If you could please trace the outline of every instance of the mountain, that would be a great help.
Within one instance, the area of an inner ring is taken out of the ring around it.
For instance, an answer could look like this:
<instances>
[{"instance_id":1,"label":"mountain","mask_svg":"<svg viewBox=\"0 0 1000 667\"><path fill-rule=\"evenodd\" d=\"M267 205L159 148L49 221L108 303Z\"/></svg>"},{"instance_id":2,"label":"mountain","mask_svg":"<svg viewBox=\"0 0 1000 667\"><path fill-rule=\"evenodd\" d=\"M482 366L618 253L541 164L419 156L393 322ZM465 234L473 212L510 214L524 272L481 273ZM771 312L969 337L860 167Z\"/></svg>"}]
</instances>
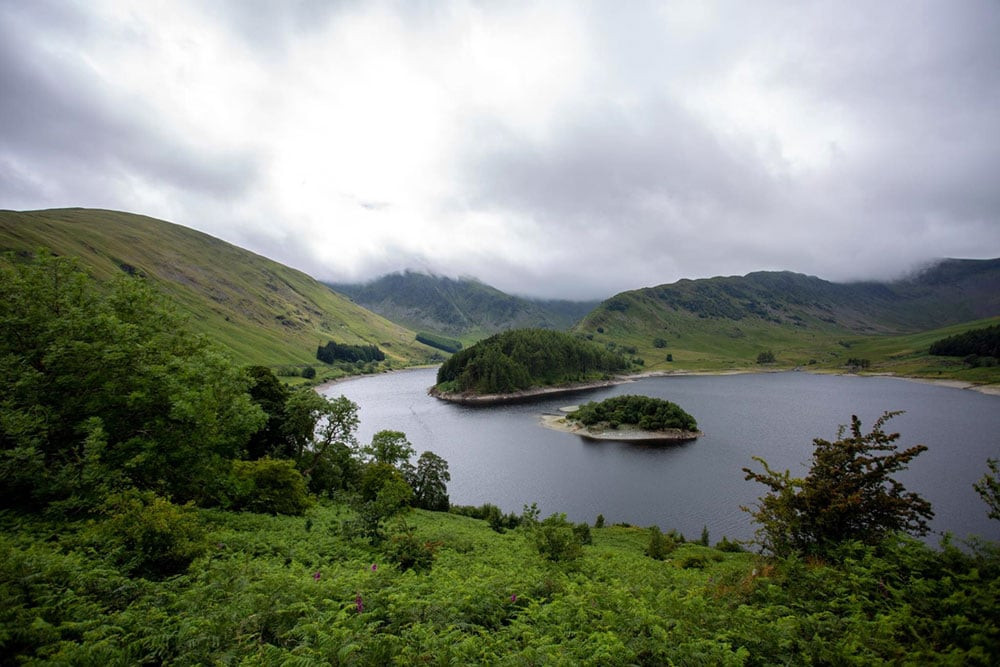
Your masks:
<instances>
[{"instance_id":1,"label":"mountain","mask_svg":"<svg viewBox=\"0 0 1000 667\"><path fill-rule=\"evenodd\" d=\"M0 251L26 254L45 248L58 255L78 257L83 269L101 281L124 273L142 276L164 293L188 316L191 329L209 335L228 348L238 362L272 365L315 364L317 346L331 340L351 344L377 344L391 360L405 364L428 359L435 351L416 342L414 333L362 308L303 273L200 232L154 218L122 212L87 209L60 209L28 212L0 211Z\"/></svg>"},{"instance_id":2,"label":"mountain","mask_svg":"<svg viewBox=\"0 0 1000 667\"><path fill-rule=\"evenodd\" d=\"M513 296L473 279L454 279L417 272L407 271L386 275L365 284L328 284L331 288L348 296L358 304L406 327L474 340L496 332L517 328L569 329L599 303L552 300L534 300Z\"/></svg>"},{"instance_id":3,"label":"mountain","mask_svg":"<svg viewBox=\"0 0 1000 667\"><path fill-rule=\"evenodd\" d=\"M748 275L684 281L624 292L605 301L576 326L574 330L599 342L636 347L656 368L671 368L677 363L703 368L753 364L759 351L772 350L783 363L841 365L853 340L868 336L903 335L1000 315L1000 259L982 260L945 259L901 281L834 284L816 277L787 272L756 272ZM665 355L670 354L674 361L667 363Z\"/></svg>"}]
</instances>

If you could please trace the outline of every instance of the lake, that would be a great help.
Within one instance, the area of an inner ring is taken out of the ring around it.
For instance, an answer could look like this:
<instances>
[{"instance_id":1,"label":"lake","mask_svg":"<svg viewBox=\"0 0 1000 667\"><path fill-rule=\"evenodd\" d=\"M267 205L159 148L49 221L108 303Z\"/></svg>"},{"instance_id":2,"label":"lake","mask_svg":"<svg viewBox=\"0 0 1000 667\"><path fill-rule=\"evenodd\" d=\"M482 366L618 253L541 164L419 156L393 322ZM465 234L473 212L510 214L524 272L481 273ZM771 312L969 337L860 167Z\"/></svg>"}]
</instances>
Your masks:
<instances>
[{"instance_id":1,"label":"lake","mask_svg":"<svg viewBox=\"0 0 1000 667\"><path fill-rule=\"evenodd\" d=\"M379 429L403 430L418 453L429 449L448 461L452 479L448 486L452 504L477 505L489 502L519 514L524 504L537 503L543 517L561 511L571 520L591 523L602 513L607 521L676 529L692 540L707 526L712 540L751 538L755 527L740 506L754 504L766 487L744 479L743 467L761 468L751 457L762 456L773 469L805 474L811 457L813 438L836 439L838 426L849 423L852 413L861 418L865 432L884 411L906 410L887 424L887 432L901 432L900 449L921 443L929 446L896 478L931 502L935 513L931 528L963 538L972 534L1000 541L1000 522L988 519L986 506L971 486L987 472L986 458L1000 458L1000 396L895 378L821 375L798 372L644 378L611 387L542 399L535 402L484 408L455 405L432 398L425 392L435 382L436 369L419 369L358 378L322 387L324 395L347 397L359 405L359 440L367 443ZM622 394L640 394L672 400L695 417L705 436L691 442L667 446L589 440L539 426L540 414L557 412L560 407Z\"/></svg>"}]
</instances>

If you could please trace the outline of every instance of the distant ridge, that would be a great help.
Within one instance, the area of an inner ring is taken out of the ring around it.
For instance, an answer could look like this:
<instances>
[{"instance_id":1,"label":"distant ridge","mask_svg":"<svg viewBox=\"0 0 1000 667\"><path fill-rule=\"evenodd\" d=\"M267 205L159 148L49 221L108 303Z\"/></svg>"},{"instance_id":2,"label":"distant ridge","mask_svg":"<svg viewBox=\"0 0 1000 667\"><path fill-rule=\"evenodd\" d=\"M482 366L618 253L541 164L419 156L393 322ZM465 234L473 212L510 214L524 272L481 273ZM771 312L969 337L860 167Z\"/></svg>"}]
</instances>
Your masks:
<instances>
[{"instance_id":1,"label":"distant ridge","mask_svg":"<svg viewBox=\"0 0 1000 667\"><path fill-rule=\"evenodd\" d=\"M83 269L101 281L123 273L144 276L189 316L192 329L209 335L228 348L239 362L270 365L316 363L316 347L332 339L348 344L377 344L391 359L403 364L427 360L435 351L416 342L414 333L362 308L303 273L203 233L179 225L136 214L102 210L73 208L23 212L0 211L0 250L26 254L45 248L59 255L78 257Z\"/></svg>"},{"instance_id":2,"label":"distant ridge","mask_svg":"<svg viewBox=\"0 0 1000 667\"><path fill-rule=\"evenodd\" d=\"M598 305L598 301L580 302L560 300L534 300L510 295L476 280L467 278L455 279L412 271L405 271L386 275L365 284L327 284L333 289L348 296L358 304L408 328L467 338L477 338L501 331L517 328L537 328L567 330Z\"/></svg>"},{"instance_id":3,"label":"distant ridge","mask_svg":"<svg viewBox=\"0 0 1000 667\"><path fill-rule=\"evenodd\" d=\"M976 260L944 259L903 280L888 282L833 283L819 278L791 272L755 272L748 275L689 280L623 292L604 301L573 329L599 342L636 347L657 368L675 368L678 363L700 367L730 367L751 363L759 352L773 348L783 364L840 364L853 353L848 350L857 336L884 336L910 334L1000 316L1000 259Z\"/></svg>"}]
</instances>

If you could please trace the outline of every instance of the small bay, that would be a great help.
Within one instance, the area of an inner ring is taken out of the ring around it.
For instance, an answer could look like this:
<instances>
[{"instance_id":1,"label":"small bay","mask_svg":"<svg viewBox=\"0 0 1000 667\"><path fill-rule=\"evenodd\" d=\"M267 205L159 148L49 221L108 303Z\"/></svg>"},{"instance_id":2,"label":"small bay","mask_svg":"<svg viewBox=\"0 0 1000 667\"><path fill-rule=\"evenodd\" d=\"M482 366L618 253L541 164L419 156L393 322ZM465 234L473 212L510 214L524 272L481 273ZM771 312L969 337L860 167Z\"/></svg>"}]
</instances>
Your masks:
<instances>
[{"instance_id":1,"label":"small bay","mask_svg":"<svg viewBox=\"0 0 1000 667\"><path fill-rule=\"evenodd\" d=\"M404 431L418 453L429 449L448 461L452 477L448 490L453 504L476 505L489 502L519 514L523 505L537 502L543 516L562 511L572 520L592 523L602 513L608 523L620 522L678 530L691 539L707 525L713 542L724 536L745 540L755 529L740 505L753 505L766 488L744 480L743 467L761 468L751 457L762 456L773 468L803 475L809 466L813 438L836 439L838 426L858 415L866 431L884 411L906 411L888 422L887 431L901 433L900 449L922 443L929 447L898 477L907 488L929 499L936 514L931 528L963 538L973 534L1000 541L1000 522L988 520L985 505L971 486L987 471L986 458L1000 458L1000 396L895 378L820 375L798 372L708 376L674 376L643 378L615 386L510 405L477 408L446 403L427 395L437 369L419 369L346 380L320 389L326 396L344 395L359 405L361 442L383 428ZM696 418L704 435L695 441L667 446L590 440L540 427L540 416L566 406L623 394L642 394L674 401Z\"/></svg>"}]
</instances>

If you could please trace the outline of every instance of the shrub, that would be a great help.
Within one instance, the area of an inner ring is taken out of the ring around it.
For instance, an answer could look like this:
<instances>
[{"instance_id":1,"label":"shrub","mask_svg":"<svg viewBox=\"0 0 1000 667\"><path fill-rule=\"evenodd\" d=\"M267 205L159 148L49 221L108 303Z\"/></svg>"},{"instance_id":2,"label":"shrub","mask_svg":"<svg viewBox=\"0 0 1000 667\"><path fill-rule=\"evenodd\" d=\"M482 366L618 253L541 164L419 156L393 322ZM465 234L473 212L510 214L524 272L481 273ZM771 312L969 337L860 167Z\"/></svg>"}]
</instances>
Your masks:
<instances>
[{"instance_id":1,"label":"shrub","mask_svg":"<svg viewBox=\"0 0 1000 667\"><path fill-rule=\"evenodd\" d=\"M556 562L563 562L575 560L582 555L582 548L580 538L574 530L575 526L566 520L566 514L553 514L544 520L531 526L530 531L531 538L535 546L541 555L548 560Z\"/></svg>"},{"instance_id":2,"label":"shrub","mask_svg":"<svg viewBox=\"0 0 1000 667\"><path fill-rule=\"evenodd\" d=\"M233 468L236 490L234 500L234 508L253 512L274 514L301 515L314 503L308 492L306 481L291 460L264 458L255 461L234 461Z\"/></svg>"},{"instance_id":3,"label":"shrub","mask_svg":"<svg viewBox=\"0 0 1000 667\"><path fill-rule=\"evenodd\" d=\"M109 496L104 507L107 519L95 527L93 534L100 546L98 550L106 551L125 573L156 579L184 572L192 561L203 553L207 547L204 529L192 504L179 506L150 492L139 492L134 489Z\"/></svg>"},{"instance_id":4,"label":"shrub","mask_svg":"<svg viewBox=\"0 0 1000 667\"><path fill-rule=\"evenodd\" d=\"M432 567L436 549L441 543L420 540L414 533L412 528L404 525L404 531L391 537L386 552L387 557L396 563L402 571L410 570L421 571L428 571Z\"/></svg>"},{"instance_id":5,"label":"shrub","mask_svg":"<svg viewBox=\"0 0 1000 667\"><path fill-rule=\"evenodd\" d=\"M665 536L659 527L655 525L650 528L650 539L645 553L650 557L657 560L663 560L677 548L677 542L669 535Z\"/></svg>"},{"instance_id":6,"label":"shrub","mask_svg":"<svg viewBox=\"0 0 1000 667\"><path fill-rule=\"evenodd\" d=\"M731 541L726 537L724 536L715 546L716 549L723 552L736 553L744 552L745 550L739 541Z\"/></svg>"},{"instance_id":7,"label":"shrub","mask_svg":"<svg viewBox=\"0 0 1000 667\"><path fill-rule=\"evenodd\" d=\"M746 479L760 482L770 489L754 510L745 508L759 525L757 541L766 550L777 555L797 553L825 555L837 544L852 540L871 545L877 544L892 533L900 531L922 536L928 532L928 521L933 515L930 503L915 493L909 493L890 475L905 468L911 459L927 449L923 444L901 451L895 451L899 433L885 434L883 424L900 412L886 412L877 420L870 433L862 434L860 420L853 415L849 435L845 435L845 427L841 425L836 442L816 438L812 465L805 479L793 478L788 471L781 473L772 470L762 458L754 457L764 468L763 474L744 468Z\"/></svg>"},{"instance_id":8,"label":"shrub","mask_svg":"<svg viewBox=\"0 0 1000 667\"><path fill-rule=\"evenodd\" d=\"M711 563L720 561L724 558L721 553L707 552L701 551L685 553L679 560L678 563L683 569L702 569Z\"/></svg>"},{"instance_id":9,"label":"shrub","mask_svg":"<svg viewBox=\"0 0 1000 667\"><path fill-rule=\"evenodd\" d=\"M776 359L774 353L771 351L763 351L758 354L756 361L757 364L763 364L774 363Z\"/></svg>"}]
</instances>

